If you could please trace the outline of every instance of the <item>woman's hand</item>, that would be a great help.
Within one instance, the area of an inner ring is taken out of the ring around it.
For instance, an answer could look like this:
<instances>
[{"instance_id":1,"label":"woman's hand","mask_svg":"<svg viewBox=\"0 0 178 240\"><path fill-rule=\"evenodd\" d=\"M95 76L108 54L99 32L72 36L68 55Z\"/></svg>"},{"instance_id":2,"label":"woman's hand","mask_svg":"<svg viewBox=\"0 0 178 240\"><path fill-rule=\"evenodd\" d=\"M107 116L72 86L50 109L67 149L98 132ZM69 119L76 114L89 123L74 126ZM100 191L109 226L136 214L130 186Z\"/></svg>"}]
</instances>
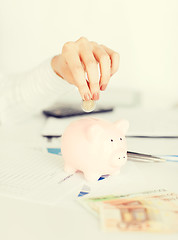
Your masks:
<instances>
[{"instance_id":1,"label":"woman's hand","mask_svg":"<svg viewBox=\"0 0 178 240\"><path fill-rule=\"evenodd\" d=\"M108 84L111 76L118 70L119 64L119 54L116 52L103 45L97 44L96 42L92 42L83 37L74 42L69 42L65 43L62 49L62 53L52 59L52 67L55 72L61 77L71 84L74 84L78 89L83 100L91 100L89 99L98 100L99 98L99 94L100 90L104 91ZM97 67L99 62L99 68Z\"/></svg>"}]
</instances>

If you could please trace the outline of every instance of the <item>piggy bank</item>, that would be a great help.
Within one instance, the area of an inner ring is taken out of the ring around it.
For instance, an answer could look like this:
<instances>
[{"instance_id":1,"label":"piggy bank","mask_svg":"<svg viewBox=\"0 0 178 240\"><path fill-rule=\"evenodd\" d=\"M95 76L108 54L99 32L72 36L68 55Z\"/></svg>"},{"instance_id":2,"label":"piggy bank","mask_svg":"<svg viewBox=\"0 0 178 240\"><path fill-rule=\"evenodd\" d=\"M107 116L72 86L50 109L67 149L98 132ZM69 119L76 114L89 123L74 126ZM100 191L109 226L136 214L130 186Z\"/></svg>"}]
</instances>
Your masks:
<instances>
[{"instance_id":1,"label":"piggy bank","mask_svg":"<svg viewBox=\"0 0 178 240\"><path fill-rule=\"evenodd\" d=\"M110 174L110 175L119 173L121 167L126 163L127 159L127 149L125 135L128 129L129 125L128 120L120 120L113 123L102 119L88 117L77 120L71 123L65 130L62 136L61 149L62 154L64 161L64 169L66 172L71 174L77 171L83 172L85 179L89 181L96 181L102 175Z\"/></svg>"}]
</instances>

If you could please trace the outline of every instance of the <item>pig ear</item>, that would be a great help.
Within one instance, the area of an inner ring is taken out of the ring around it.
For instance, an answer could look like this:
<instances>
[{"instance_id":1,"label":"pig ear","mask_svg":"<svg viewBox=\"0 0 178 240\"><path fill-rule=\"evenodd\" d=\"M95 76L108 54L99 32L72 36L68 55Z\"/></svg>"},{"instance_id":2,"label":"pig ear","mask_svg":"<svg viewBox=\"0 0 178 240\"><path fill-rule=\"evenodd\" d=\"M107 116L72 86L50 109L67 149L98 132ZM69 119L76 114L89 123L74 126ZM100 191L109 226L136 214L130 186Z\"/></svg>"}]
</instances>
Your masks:
<instances>
[{"instance_id":1,"label":"pig ear","mask_svg":"<svg viewBox=\"0 0 178 240\"><path fill-rule=\"evenodd\" d=\"M87 137L89 140L93 140L98 139L96 138L104 132L104 130L99 124L95 124L90 126L89 126L87 130Z\"/></svg>"},{"instance_id":2,"label":"pig ear","mask_svg":"<svg viewBox=\"0 0 178 240\"><path fill-rule=\"evenodd\" d=\"M122 119L123 120L116 121L114 124L117 129L122 132L122 133L124 136L127 132L129 127L129 123L128 120Z\"/></svg>"}]
</instances>

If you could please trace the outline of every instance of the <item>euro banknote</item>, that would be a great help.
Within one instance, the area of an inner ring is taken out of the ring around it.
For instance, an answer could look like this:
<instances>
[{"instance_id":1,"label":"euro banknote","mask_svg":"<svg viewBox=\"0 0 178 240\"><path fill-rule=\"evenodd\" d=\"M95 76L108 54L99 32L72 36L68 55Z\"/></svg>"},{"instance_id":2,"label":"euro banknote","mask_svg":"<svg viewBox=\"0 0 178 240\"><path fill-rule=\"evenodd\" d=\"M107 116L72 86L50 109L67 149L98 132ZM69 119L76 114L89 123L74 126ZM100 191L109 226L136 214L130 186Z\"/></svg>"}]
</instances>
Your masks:
<instances>
[{"instance_id":1,"label":"euro banknote","mask_svg":"<svg viewBox=\"0 0 178 240\"><path fill-rule=\"evenodd\" d=\"M101 226L102 230L110 232L120 232L124 231L131 232L135 231L144 232L150 232L169 233L178 232L178 212L174 211L174 207L171 202L165 202L161 200L156 199L145 199L141 199L119 200L113 199L115 200L108 200L107 202L103 202L100 206L99 214Z\"/></svg>"}]
</instances>

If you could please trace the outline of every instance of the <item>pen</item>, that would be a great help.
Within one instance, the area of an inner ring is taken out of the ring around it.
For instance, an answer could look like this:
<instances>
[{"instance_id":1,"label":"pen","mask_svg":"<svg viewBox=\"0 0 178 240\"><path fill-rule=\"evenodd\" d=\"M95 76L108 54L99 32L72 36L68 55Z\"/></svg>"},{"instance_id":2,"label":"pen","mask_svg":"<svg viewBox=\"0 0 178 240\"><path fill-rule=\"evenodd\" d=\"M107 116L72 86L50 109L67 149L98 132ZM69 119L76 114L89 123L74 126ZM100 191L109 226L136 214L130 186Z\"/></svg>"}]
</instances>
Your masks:
<instances>
[{"instance_id":1,"label":"pen","mask_svg":"<svg viewBox=\"0 0 178 240\"><path fill-rule=\"evenodd\" d=\"M128 151L127 153L128 159L128 160L132 161L143 162L164 162L167 160L159 157L158 157L148 154L139 153L135 152Z\"/></svg>"}]
</instances>

